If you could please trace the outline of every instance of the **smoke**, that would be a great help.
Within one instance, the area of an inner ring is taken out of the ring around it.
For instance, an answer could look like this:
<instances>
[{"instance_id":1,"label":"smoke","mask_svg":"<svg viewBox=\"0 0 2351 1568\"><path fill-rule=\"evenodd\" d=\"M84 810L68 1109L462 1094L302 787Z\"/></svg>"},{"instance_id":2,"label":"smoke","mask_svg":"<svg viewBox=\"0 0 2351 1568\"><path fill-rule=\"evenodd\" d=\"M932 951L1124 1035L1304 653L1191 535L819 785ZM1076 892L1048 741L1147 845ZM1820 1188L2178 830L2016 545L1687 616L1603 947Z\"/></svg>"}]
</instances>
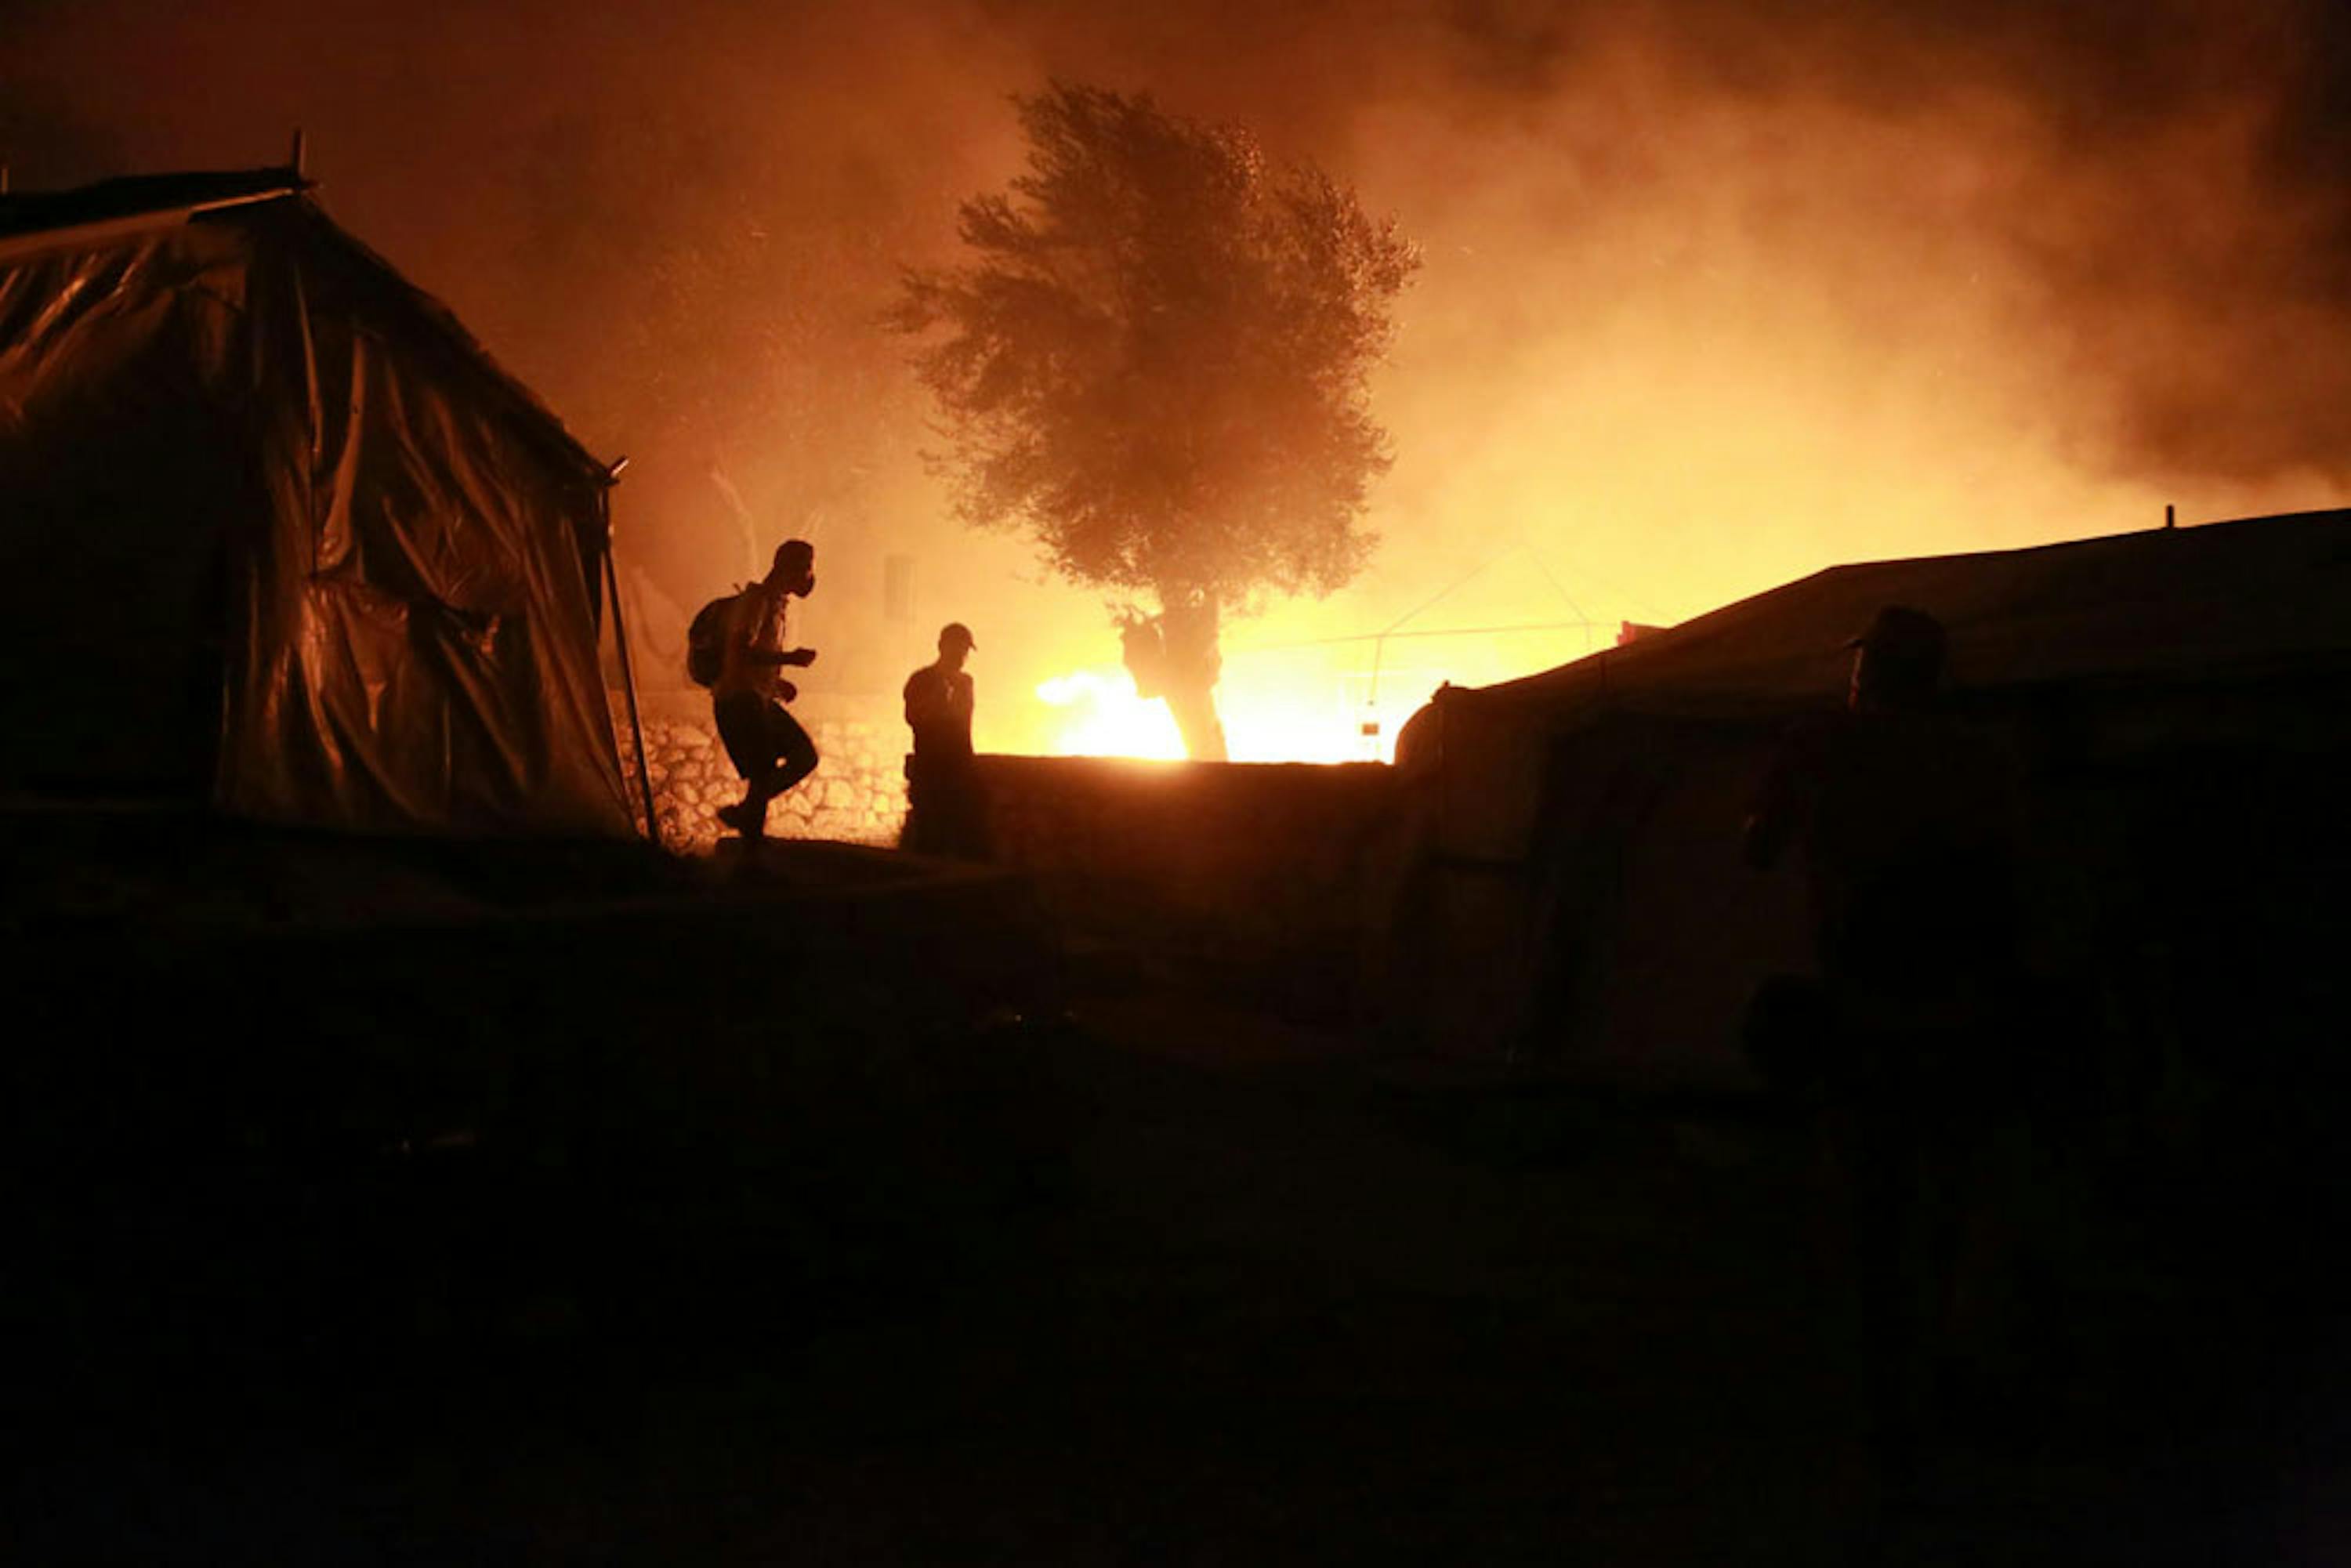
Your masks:
<instances>
[{"instance_id":1,"label":"smoke","mask_svg":"<svg viewBox=\"0 0 2351 1568\"><path fill-rule=\"evenodd\" d=\"M740 522L713 473L779 532L812 519L840 542L920 553L941 609L975 623L1007 688L1111 653L1094 599L1042 585L1015 543L959 535L918 463L925 414L877 317L904 265L948 254L955 204L1018 168L1008 96L1059 77L1151 92L1179 112L1250 123L1277 152L1332 168L1426 249L1378 405L1398 454L1372 519L1386 541L1372 572L1327 605L1282 607L1237 635L1228 687L1249 674L1250 646L1380 631L1450 588L1413 626L1674 620L1834 560L2017 544L2152 524L2170 500L2190 519L2345 501L2351 460L2351 18L2323 0L2209 4L1970 0L1875 8L1841 0L1331 0L1121 8L1072 0L939 0L920 5L724 5L714 0L445 7L19 1L0 58L0 152L26 187L117 172L272 162L301 123L330 210L455 308L601 452L634 457L621 509L630 550L679 598L738 570ZM1395 680L1488 679L1583 650L1597 632L1436 648Z\"/></svg>"}]
</instances>

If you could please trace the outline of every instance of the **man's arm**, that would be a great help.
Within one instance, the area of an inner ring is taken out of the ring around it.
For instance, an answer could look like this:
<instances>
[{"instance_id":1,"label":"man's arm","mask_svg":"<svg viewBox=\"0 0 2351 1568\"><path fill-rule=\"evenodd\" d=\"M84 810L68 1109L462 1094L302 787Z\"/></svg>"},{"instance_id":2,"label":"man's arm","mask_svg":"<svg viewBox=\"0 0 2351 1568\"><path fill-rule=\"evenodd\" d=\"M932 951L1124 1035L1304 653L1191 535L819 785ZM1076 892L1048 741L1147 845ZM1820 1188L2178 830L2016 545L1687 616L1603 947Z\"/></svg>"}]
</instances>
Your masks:
<instances>
[{"instance_id":1,"label":"man's arm","mask_svg":"<svg viewBox=\"0 0 2351 1568\"><path fill-rule=\"evenodd\" d=\"M916 672L907 682L903 692L904 719L911 728L922 729L939 717L946 706L944 684L934 677L928 668Z\"/></svg>"},{"instance_id":2,"label":"man's arm","mask_svg":"<svg viewBox=\"0 0 2351 1568\"><path fill-rule=\"evenodd\" d=\"M1776 864L1794 835L1794 820L1783 800L1772 799L1780 792L1767 785L1765 800L1760 801L1744 823L1742 841L1745 861L1753 870L1769 871Z\"/></svg>"},{"instance_id":3,"label":"man's arm","mask_svg":"<svg viewBox=\"0 0 2351 1568\"><path fill-rule=\"evenodd\" d=\"M1823 724L1800 720L1785 736L1743 823L1742 850L1747 864L1759 871L1770 871L1805 829L1817 786L1819 756L1827 740Z\"/></svg>"}]
</instances>

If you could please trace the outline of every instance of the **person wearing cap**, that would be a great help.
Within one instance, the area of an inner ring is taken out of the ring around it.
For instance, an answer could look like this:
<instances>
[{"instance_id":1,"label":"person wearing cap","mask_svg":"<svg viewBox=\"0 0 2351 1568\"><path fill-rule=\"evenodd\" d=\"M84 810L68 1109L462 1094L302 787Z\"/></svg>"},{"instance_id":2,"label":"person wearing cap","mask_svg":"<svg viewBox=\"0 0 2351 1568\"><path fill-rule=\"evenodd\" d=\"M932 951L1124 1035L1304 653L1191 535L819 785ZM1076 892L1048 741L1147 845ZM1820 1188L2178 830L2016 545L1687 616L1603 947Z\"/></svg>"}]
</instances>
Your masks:
<instances>
[{"instance_id":1,"label":"person wearing cap","mask_svg":"<svg viewBox=\"0 0 2351 1568\"><path fill-rule=\"evenodd\" d=\"M963 666L977 645L971 631L961 622L949 622L938 632L936 659L912 673L903 690L904 716L913 735L913 749L904 760L910 806L901 846L920 852L971 859L985 858L985 804L977 776L971 735L975 699L974 681Z\"/></svg>"},{"instance_id":2,"label":"person wearing cap","mask_svg":"<svg viewBox=\"0 0 2351 1568\"><path fill-rule=\"evenodd\" d=\"M1836 1172L1875 1457L1891 1479L1905 1477L1918 1461L1937 1400L1936 1372L1970 1354L1959 1313L1988 1282L1960 1249L1963 1233L1984 1234L1981 1197L1989 1134L2018 1102L2026 1064L2011 1060L2019 934L2012 868L2021 789L1998 738L1950 712L1941 694L1948 638L1933 615L1899 604L1884 608L1844 646L1853 653L1843 709L1800 719L1788 732L1745 828L1748 861L1766 871L1793 852L1800 858L1811 909L1819 977L1770 980L1748 1015L1747 1049L1766 1077L1802 1090L1821 1111L1824 1145Z\"/></svg>"},{"instance_id":3,"label":"person wearing cap","mask_svg":"<svg viewBox=\"0 0 2351 1568\"><path fill-rule=\"evenodd\" d=\"M813 648L787 648L789 598L808 596L814 590L813 547L803 539L789 539L777 548L768 575L743 590L727 606L719 673L712 685L714 724L733 765L747 782L741 801L717 809L716 818L749 841L763 838L769 801L798 785L818 768L819 755L811 738L783 705L798 696L797 687L780 674L784 666L807 667L817 659Z\"/></svg>"}]
</instances>

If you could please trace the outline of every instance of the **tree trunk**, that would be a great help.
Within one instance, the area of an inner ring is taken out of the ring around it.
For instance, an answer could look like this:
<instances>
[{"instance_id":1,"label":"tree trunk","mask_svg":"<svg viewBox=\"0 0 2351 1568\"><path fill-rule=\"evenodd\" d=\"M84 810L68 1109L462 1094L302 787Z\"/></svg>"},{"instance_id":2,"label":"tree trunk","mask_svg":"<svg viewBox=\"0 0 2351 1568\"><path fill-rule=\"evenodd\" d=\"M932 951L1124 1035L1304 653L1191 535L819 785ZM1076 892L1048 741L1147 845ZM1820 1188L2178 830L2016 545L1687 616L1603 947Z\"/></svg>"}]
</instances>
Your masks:
<instances>
[{"instance_id":1,"label":"tree trunk","mask_svg":"<svg viewBox=\"0 0 2351 1568\"><path fill-rule=\"evenodd\" d=\"M1171 681L1163 696L1178 727L1188 757L1194 760L1227 761L1228 758L1225 735L1217 708L1213 685L1188 688Z\"/></svg>"},{"instance_id":2,"label":"tree trunk","mask_svg":"<svg viewBox=\"0 0 2351 1568\"><path fill-rule=\"evenodd\" d=\"M1175 596L1163 591L1160 622L1165 656L1163 685L1165 699L1185 742L1187 756L1194 760L1226 761L1228 757L1224 730L1217 710L1215 692L1221 671L1219 643L1219 608L1214 599Z\"/></svg>"},{"instance_id":3,"label":"tree trunk","mask_svg":"<svg viewBox=\"0 0 2351 1568\"><path fill-rule=\"evenodd\" d=\"M1214 697L1221 664L1218 649L1218 607L1213 599L1187 598L1162 591L1163 613L1147 621L1130 622L1123 629L1123 658L1141 696L1164 700L1176 724L1188 757L1195 760L1227 761L1226 740Z\"/></svg>"}]
</instances>

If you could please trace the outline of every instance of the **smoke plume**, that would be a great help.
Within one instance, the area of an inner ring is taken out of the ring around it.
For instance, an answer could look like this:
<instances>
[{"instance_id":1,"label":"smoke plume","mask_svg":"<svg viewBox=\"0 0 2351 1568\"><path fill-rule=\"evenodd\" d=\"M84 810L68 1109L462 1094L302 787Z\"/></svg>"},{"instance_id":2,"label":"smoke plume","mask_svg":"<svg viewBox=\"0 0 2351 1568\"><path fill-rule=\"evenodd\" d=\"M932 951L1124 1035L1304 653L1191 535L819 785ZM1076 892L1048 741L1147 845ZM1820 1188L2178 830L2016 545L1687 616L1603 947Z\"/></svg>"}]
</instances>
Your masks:
<instances>
[{"instance_id":1,"label":"smoke plume","mask_svg":"<svg viewBox=\"0 0 2351 1568\"><path fill-rule=\"evenodd\" d=\"M1432 601L1413 627L1677 619L1834 560L2009 545L2152 525L2169 500L2190 520L2344 501L2351 472L2351 18L2325 3L1970 0L1875 8L1834 0L1346 0L1108 8L1077 0L953 0L872 7L638 0L585 7L531 0L425 15L407 5L17 3L0 55L0 152L27 189L133 171L271 162L301 124L329 209L450 304L600 452L634 457L622 507L628 550L681 599L743 569L744 538L807 526L919 553L948 580L1007 689L1104 653L1102 606L1040 582L1017 547L954 531L919 462L925 413L878 317L905 266L948 254L956 201L1004 183L1019 162L1008 98L1056 77L1151 93L1177 112L1249 123L1279 155L1319 162L1399 220L1426 253L1378 400L1398 456L1372 518L1386 540L1372 572L1325 605L1283 608L1237 637L1229 683L1248 676L1249 647L1381 631ZM1433 650L1393 680L1486 679L1582 651L1599 632Z\"/></svg>"}]
</instances>

